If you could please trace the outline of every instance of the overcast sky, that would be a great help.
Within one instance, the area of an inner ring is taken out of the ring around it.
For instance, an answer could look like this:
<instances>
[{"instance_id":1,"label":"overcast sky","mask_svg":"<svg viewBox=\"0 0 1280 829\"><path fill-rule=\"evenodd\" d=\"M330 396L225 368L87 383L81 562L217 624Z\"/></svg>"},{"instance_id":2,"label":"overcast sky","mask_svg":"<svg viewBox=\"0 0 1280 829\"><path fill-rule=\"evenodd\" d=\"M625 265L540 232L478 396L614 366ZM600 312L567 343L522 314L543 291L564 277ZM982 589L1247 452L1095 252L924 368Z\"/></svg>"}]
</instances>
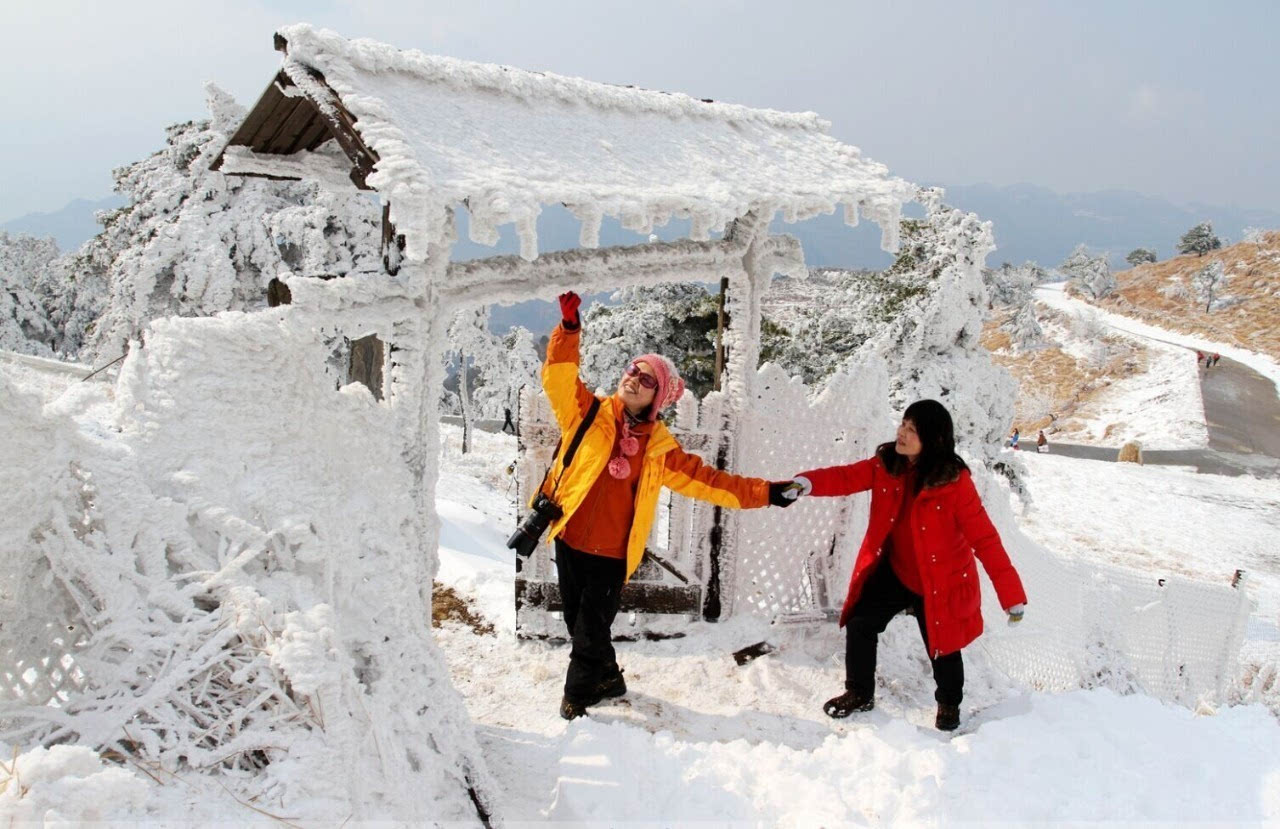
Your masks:
<instances>
[{"instance_id":1,"label":"overcast sky","mask_svg":"<svg viewBox=\"0 0 1280 829\"><path fill-rule=\"evenodd\" d=\"M832 122L832 134L918 183L1032 182L1067 193L1120 187L1174 200L1280 209L1280 48L1280 2L1038 2L1027 0L976 2L858 2L851 0L764 2L467 2L342 0L188 3L183 0L88 2L0 0L0 220L58 209L74 197L99 198L111 192L110 170L160 149L168 123L205 117L203 83L212 80L250 106L279 66L271 35L279 25L301 21L422 51L786 110L814 110Z\"/></svg>"}]
</instances>

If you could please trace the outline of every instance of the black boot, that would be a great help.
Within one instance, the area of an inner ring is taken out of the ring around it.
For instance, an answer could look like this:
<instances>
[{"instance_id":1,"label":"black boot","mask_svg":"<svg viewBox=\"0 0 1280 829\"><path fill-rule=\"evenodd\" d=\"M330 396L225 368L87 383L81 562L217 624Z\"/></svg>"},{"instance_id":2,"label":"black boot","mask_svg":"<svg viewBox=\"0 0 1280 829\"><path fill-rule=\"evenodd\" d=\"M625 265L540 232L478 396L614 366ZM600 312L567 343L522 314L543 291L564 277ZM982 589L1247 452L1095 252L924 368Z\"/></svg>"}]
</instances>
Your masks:
<instances>
[{"instance_id":1,"label":"black boot","mask_svg":"<svg viewBox=\"0 0 1280 829\"><path fill-rule=\"evenodd\" d=\"M874 709L874 696L862 694L851 691L847 691L842 694L827 701L823 706L824 713L833 718L844 718L855 712L865 712Z\"/></svg>"},{"instance_id":2,"label":"black boot","mask_svg":"<svg viewBox=\"0 0 1280 829\"><path fill-rule=\"evenodd\" d=\"M562 718L566 720L572 720L586 715L586 705L581 703L572 701L567 697L562 697L559 711Z\"/></svg>"},{"instance_id":3,"label":"black boot","mask_svg":"<svg viewBox=\"0 0 1280 829\"><path fill-rule=\"evenodd\" d=\"M937 707L937 712L935 725L938 730L947 731L953 731L957 729L960 723L960 710L959 705L952 705L945 703L939 703Z\"/></svg>"},{"instance_id":4,"label":"black boot","mask_svg":"<svg viewBox=\"0 0 1280 829\"><path fill-rule=\"evenodd\" d=\"M600 698L614 698L624 696L627 691L622 669L618 668L614 674L603 679L596 687L596 692Z\"/></svg>"}]
</instances>

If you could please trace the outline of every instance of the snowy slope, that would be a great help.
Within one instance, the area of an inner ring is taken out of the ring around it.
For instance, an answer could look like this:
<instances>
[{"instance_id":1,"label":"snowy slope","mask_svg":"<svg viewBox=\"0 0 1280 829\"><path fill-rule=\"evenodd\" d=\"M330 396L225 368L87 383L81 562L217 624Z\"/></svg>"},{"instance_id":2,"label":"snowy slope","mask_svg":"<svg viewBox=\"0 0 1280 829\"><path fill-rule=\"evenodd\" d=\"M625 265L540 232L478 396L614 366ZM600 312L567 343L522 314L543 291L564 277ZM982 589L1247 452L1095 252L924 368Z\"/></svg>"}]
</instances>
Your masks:
<instances>
[{"instance_id":1,"label":"snowy slope","mask_svg":"<svg viewBox=\"0 0 1280 829\"><path fill-rule=\"evenodd\" d=\"M832 625L780 628L740 618L721 625L695 625L686 639L618 645L630 690L626 698L600 705L587 720L564 723L555 712L568 653L564 646L515 640L511 607L513 561L501 544L514 519L500 473L514 452L514 438L481 434L476 453L460 459L454 437L443 459L439 506L443 520L440 578L470 595L498 632L484 637L456 624L437 631L455 681L466 698L491 769L503 782L505 819L680 822L715 820L800 825L847 823L1001 821L1280 821L1280 723L1259 705L1196 712L1099 688L1055 695L1029 692L995 670L980 643L966 650L965 726L950 740L932 729L932 686L916 630L909 620L895 620L882 640L878 708L855 720L836 722L821 715L821 702L843 689L843 639ZM1280 566L1268 555L1280 533L1275 510L1280 483L1042 456L1025 457L1035 508L1020 521L1029 536L1067 555L1115 562L1157 573L1178 572L1222 580L1238 565L1250 570L1261 605L1251 635L1272 638L1280 606ZM765 638L779 650L738 668L730 653ZM1214 539L1229 525L1237 542L1227 551ZM493 481L486 492L475 476L479 469Z\"/></svg>"}]
</instances>

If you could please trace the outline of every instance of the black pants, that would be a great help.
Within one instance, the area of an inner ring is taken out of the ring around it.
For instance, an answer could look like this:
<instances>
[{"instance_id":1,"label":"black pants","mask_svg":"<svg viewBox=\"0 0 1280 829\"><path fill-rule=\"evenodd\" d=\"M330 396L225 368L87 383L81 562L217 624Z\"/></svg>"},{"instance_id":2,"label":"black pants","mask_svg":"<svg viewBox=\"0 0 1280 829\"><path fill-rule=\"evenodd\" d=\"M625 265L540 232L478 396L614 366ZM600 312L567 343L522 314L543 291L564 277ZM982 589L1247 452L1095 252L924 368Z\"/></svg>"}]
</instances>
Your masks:
<instances>
[{"instance_id":1,"label":"black pants","mask_svg":"<svg viewBox=\"0 0 1280 829\"><path fill-rule=\"evenodd\" d=\"M926 623L923 598L906 588L896 575L888 561L884 560L869 577L846 625L846 689L859 695L874 696L878 636L894 616L908 607L912 608L927 649ZM960 650L936 658L930 657L936 687L935 698L937 702L958 705L962 701L964 677L963 664Z\"/></svg>"},{"instance_id":2,"label":"black pants","mask_svg":"<svg viewBox=\"0 0 1280 829\"><path fill-rule=\"evenodd\" d=\"M618 612L625 575L625 561L586 553L576 550L557 538L555 542L556 561L564 618L572 644L564 691L565 697L575 702L589 704L597 701L597 688L602 681L616 675L619 671L611 638L611 626Z\"/></svg>"}]
</instances>

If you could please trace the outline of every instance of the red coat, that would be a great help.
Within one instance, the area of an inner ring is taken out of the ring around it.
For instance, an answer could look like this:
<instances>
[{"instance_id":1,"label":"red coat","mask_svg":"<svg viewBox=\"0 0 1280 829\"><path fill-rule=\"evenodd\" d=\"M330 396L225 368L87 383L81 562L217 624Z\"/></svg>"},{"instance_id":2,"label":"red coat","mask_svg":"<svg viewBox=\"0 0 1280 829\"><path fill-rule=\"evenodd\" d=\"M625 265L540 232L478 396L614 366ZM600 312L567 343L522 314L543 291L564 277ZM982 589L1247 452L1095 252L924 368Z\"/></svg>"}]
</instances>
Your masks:
<instances>
[{"instance_id":1,"label":"red coat","mask_svg":"<svg viewBox=\"0 0 1280 829\"><path fill-rule=\"evenodd\" d=\"M1023 587L981 502L969 472L963 469L955 480L919 491L910 512L913 540L923 587L925 616L928 626L928 650L934 657L960 650L979 636L983 629L975 555L992 581L1003 609L1027 601ZM843 628L869 576L884 556L883 546L898 515L903 497L902 478L891 475L877 456L848 466L830 467L802 473L812 484L814 496L842 496L871 489L871 508L867 529L856 559L840 619Z\"/></svg>"}]
</instances>

